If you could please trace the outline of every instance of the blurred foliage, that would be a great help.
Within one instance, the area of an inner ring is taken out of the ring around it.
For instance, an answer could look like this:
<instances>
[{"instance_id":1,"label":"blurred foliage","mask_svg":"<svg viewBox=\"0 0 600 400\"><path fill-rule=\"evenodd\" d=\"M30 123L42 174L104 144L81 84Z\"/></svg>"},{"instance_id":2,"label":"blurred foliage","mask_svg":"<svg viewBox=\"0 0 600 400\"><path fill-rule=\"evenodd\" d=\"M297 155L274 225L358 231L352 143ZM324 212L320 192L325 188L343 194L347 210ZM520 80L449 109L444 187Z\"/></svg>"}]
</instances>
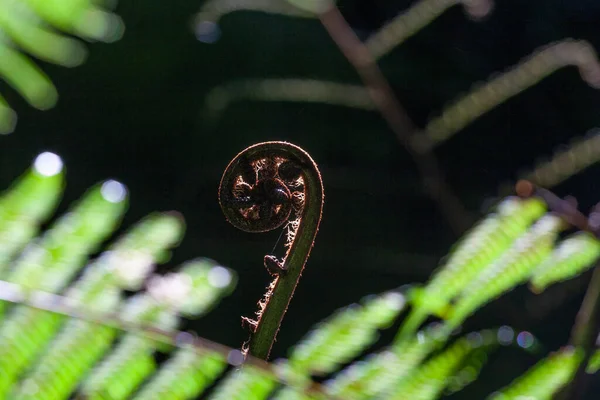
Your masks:
<instances>
[{"instance_id":1,"label":"blurred foliage","mask_svg":"<svg viewBox=\"0 0 600 400\"><path fill-rule=\"evenodd\" d=\"M527 281L535 291L582 274L596 263L600 253L597 239L581 231L562 239L566 224L537 199L507 198L460 240L425 286L387 292L342 309L315 327L290 351L288 359L268 365L249 359L241 369L240 353L178 331L182 316L198 319L232 292L236 279L233 272L208 259L193 259L168 275L153 274L154 267L169 260L170 249L179 243L185 226L177 213L152 213L97 256L103 244L117 229L127 205L127 189L117 181L106 181L92 188L62 216L46 227L64 188L64 173L61 159L50 152L38 156L33 167L0 197L0 329L0 399L66 399L73 395L80 399L194 399L204 394L213 399L310 399L329 398L358 399L436 399L448 392L457 392L476 379L490 353L500 346L514 345L529 351L537 349L537 339L529 332L516 333L509 327L470 333L454 340L452 335L475 310ZM118 17L104 10L102 2L81 0L0 0L0 75L33 106L44 110L55 104L58 95L52 83L22 52L44 61L72 67L84 61L85 50L77 40L55 33L55 29L86 40L116 41L124 29ZM443 141L477 117L561 67L574 64L588 83L598 87L598 65L592 47L583 42L566 41L554 43L503 75L460 99L427 129L431 142L415 141L412 145L420 151ZM216 116L236 99L311 101L374 110L367 88L342 83L300 79L242 81L215 88L207 101L208 115ZM528 398L548 399L570 380L583 358L581 349L566 347L551 354L510 385L491 394L489 398L508 399ZM430 22L449 7L463 2L472 18L487 13L485 2L421 1L389 23L367 46L379 57ZM218 19L227 12L248 9L313 19L328 6L328 2L292 0L286 3L266 0L254 2L208 1L197 19L196 34L201 41L215 41ZM557 169L562 180L592 163L598 155L588 150L595 140L561 153L549 165L555 175L546 181L556 182ZM409 303L412 308L392 343L379 343L379 332L392 327ZM16 115L0 97L0 133L13 130ZM587 158L564 173L564 162L584 151ZM595 353L587 367L590 373L598 369L600 353ZM438 323L422 326L431 316L441 319ZM312 381L316 378L325 380L321 386Z\"/></svg>"},{"instance_id":2,"label":"blurred foliage","mask_svg":"<svg viewBox=\"0 0 600 400\"><path fill-rule=\"evenodd\" d=\"M44 110L54 106L58 97L57 90L49 79L35 63L22 53L28 53L39 60L68 67L78 66L85 61L86 49L81 43L70 36L75 36L88 41L100 41L109 42L117 40L121 37L124 27L119 17L107 11L105 1L83 0L0 0L0 77L24 97L29 104L36 108ZM4 98L0 96L0 134L12 132L16 123L16 114L10 108Z\"/></svg>"},{"instance_id":3,"label":"blurred foliage","mask_svg":"<svg viewBox=\"0 0 600 400\"><path fill-rule=\"evenodd\" d=\"M329 399L437 399L447 393L457 392L475 380L486 363L488 355L503 345L539 352L538 340L529 332L517 333L509 326L469 333L454 340L451 333L477 308L528 280L536 290L579 275L594 264L600 255L598 240L586 233L576 233L561 240L557 233L569 227L539 199L506 198L457 243L426 286L403 288L365 297L360 303L347 306L314 327L290 352L288 358L268 364L249 358L241 369L242 353L177 330L182 316L198 319L232 291L236 281L233 272L208 259L194 259L167 275L152 273L155 266L168 260L170 251L183 238L184 225L181 216L172 212L151 214L123 233L107 250L94 257L102 243L116 230L127 205L127 189L112 179L96 186L41 233L61 194L64 183L63 161L53 153L39 154L32 167L0 196L0 232L16 233L14 242L6 234L1 256L5 261L0 288L3 315L0 324L0 398L64 400L75 394L80 399L195 399L205 394L211 399ZM510 385L491 394L492 399L549 398L570 380L582 359L582 348L566 347L550 355ZM433 312L443 319L423 327L422 320L399 317L410 304L413 313ZM381 349L379 332L391 328L399 318L402 322L395 340ZM588 372L597 370L599 352L590 359ZM435 302L434 286L447 289ZM316 378L326 379L321 386L312 381Z\"/></svg>"}]
</instances>

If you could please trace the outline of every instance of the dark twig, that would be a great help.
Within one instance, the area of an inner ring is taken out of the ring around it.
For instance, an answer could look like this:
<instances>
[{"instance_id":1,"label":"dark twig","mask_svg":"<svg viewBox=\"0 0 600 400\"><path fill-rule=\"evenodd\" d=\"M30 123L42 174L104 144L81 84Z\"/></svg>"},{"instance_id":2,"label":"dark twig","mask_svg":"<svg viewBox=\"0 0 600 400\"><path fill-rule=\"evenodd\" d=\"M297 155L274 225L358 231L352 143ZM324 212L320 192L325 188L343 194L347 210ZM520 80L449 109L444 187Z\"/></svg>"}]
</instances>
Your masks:
<instances>
[{"instance_id":1,"label":"dark twig","mask_svg":"<svg viewBox=\"0 0 600 400\"><path fill-rule=\"evenodd\" d=\"M586 369L589 361L595 348L596 340L600 331L600 261L597 261L583 301L576 318L575 323L572 329L569 344L583 352L583 357L573 378L567 386L557 393L554 399L567 400L583 399L589 383L588 375ZM561 199L550 191L536 186L531 182L522 180L517 183L516 188L518 194L523 197L537 196L543 199L551 210L563 218L567 222L578 229L590 232L598 237L596 218L598 206L596 206L589 219L577 209L576 202L573 198Z\"/></svg>"},{"instance_id":2,"label":"dark twig","mask_svg":"<svg viewBox=\"0 0 600 400\"><path fill-rule=\"evenodd\" d=\"M399 101L387 80L379 68L373 56L365 45L361 42L335 5L320 14L321 22L333 40L360 76L377 108L399 141L410 154L415 162L420 173L425 190L436 203L446 219L456 233L462 233L472 225L472 218L456 195L445 181L436 159L431 152L419 153L412 148L411 141L414 135L418 134L419 130L409 116Z\"/></svg>"}]
</instances>

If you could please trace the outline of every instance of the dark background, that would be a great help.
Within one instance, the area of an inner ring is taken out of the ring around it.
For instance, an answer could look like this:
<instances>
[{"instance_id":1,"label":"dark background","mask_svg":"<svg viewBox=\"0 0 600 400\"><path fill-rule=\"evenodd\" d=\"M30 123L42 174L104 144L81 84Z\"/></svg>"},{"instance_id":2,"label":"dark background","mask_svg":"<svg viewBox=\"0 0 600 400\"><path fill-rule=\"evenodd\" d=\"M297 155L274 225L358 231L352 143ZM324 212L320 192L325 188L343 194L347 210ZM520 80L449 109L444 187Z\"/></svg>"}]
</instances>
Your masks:
<instances>
[{"instance_id":1,"label":"dark background","mask_svg":"<svg viewBox=\"0 0 600 400\"><path fill-rule=\"evenodd\" d=\"M278 358L315 323L340 307L359 300L366 295L425 280L458 237L423 190L415 165L378 113L318 104L240 101L230 105L216 122L206 120L205 99L210 89L239 78L308 78L360 84L360 79L316 19L299 19L256 12L236 12L221 19L222 36L214 45L198 42L191 23L202 2L184 2L121 0L116 10L128 27L122 40L113 44L91 44L87 64L71 70L43 64L62 96L57 107L47 112L33 110L5 85L1 90L20 115L15 134L0 138L0 187L7 187L41 151L51 150L62 156L67 167L68 184L61 211L96 182L113 177L129 186L132 202L122 227L127 227L151 211L176 209L183 213L188 224L186 237L166 268L198 256L211 257L239 273L238 289L207 317L190 325L202 336L237 348L248 335L240 326L240 315L251 316L270 278L262 265L262 257L270 252L280 232L259 235L240 232L225 221L217 201L217 187L224 168L233 156L250 144L268 140L288 140L306 149L319 164L325 185L326 201L322 225L309 263L284 322L273 355ZM461 7L453 7L378 63L411 117L421 127L447 103L494 72L504 70L540 46L567 37L587 40L600 51L600 3L596 0L501 0L487 20L476 22L466 18ZM600 93L586 86L575 67L564 68L480 118L435 151L448 182L473 216L479 216L504 181L515 179L520 168L533 166L540 157L548 157L560 146L600 125ZM544 347L537 355L509 347L492 356L480 380L453 398L481 398L511 381L548 351L565 344L589 274L536 296L521 287L483 309L467 322L466 330L507 325L536 333ZM339 8L361 37L366 37L410 5L411 1L340 0ZM592 167L553 189L560 195L576 195L584 211L598 200L598 167Z\"/></svg>"}]
</instances>

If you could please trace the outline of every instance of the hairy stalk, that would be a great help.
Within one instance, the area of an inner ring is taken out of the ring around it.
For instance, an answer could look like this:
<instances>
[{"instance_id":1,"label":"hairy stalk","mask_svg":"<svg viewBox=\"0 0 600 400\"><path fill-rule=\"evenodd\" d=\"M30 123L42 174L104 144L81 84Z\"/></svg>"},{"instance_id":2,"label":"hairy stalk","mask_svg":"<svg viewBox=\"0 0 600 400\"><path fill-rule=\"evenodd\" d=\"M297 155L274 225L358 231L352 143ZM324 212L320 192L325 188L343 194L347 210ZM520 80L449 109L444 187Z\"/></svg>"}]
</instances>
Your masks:
<instances>
[{"instance_id":1,"label":"hairy stalk","mask_svg":"<svg viewBox=\"0 0 600 400\"><path fill-rule=\"evenodd\" d=\"M285 142L264 142L249 147L237 155L226 168L219 189L219 201L227 220L239 229L249 232L264 232L276 229L287 223L288 229L288 250L281 262L271 255L265 256L265 265L274 278L264 297L259 303L256 321L244 318L253 332L247 347L244 351L255 357L267 360L279 329L314 243L321 218L324 199L322 180L317 166L308 153L296 146Z\"/></svg>"}]
</instances>

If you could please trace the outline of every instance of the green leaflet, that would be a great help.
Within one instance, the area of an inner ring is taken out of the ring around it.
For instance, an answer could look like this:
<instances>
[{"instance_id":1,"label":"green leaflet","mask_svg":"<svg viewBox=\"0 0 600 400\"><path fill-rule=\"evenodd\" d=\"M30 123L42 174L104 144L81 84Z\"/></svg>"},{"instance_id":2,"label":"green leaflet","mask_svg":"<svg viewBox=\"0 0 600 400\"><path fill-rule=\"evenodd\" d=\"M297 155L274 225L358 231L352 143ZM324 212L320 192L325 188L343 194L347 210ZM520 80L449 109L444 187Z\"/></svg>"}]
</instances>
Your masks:
<instances>
[{"instance_id":1,"label":"green leaflet","mask_svg":"<svg viewBox=\"0 0 600 400\"><path fill-rule=\"evenodd\" d=\"M52 226L37 243L30 244L15 264L9 275L7 280L30 288L43 290L52 294L62 290L83 265L87 258L114 229L118 224L125 208L126 191L122 185L114 181L107 181L102 185L90 190L78 204ZM0 369L3 373L0 379L0 398L6 394L13 381L51 338L63 322L63 317L20 305L13 308L0 327Z\"/></svg>"},{"instance_id":2,"label":"green leaflet","mask_svg":"<svg viewBox=\"0 0 600 400\"><path fill-rule=\"evenodd\" d=\"M405 377L415 368L437 347L438 343L431 335L419 332L416 338L403 342L392 348L367 356L364 361L355 362L325 383L327 392L342 399L353 400L371 399L387 390L397 382Z\"/></svg>"},{"instance_id":3,"label":"green leaflet","mask_svg":"<svg viewBox=\"0 0 600 400\"><path fill-rule=\"evenodd\" d=\"M289 367L302 375L325 374L332 372L340 365L350 361L371 344L376 341L378 337L377 330L389 326L403 309L405 304L405 299L403 295L397 292L390 292L364 299L362 306L357 305L347 307L339 311L330 318L319 324L292 349L289 359Z\"/></svg>"},{"instance_id":4,"label":"green leaflet","mask_svg":"<svg viewBox=\"0 0 600 400\"><path fill-rule=\"evenodd\" d=\"M232 370L220 383L214 390L208 400L265 400L275 388L277 383L274 377L261 370L248 365L240 369Z\"/></svg>"},{"instance_id":5,"label":"green leaflet","mask_svg":"<svg viewBox=\"0 0 600 400\"><path fill-rule=\"evenodd\" d=\"M88 191L82 199L45 232L39 240L30 244L15 263L6 280L31 288L51 292L57 292L63 289L77 272L83 267L89 255L97 250L100 245L117 227L126 208L126 189L120 183L113 181L107 181Z\"/></svg>"},{"instance_id":6,"label":"green leaflet","mask_svg":"<svg viewBox=\"0 0 600 400\"><path fill-rule=\"evenodd\" d=\"M586 372L590 374L595 374L600 368L600 350L596 350L591 356L586 369Z\"/></svg>"},{"instance_id":7,"label":"green leaflet","mask_svg":"<svg viewBox=\"0 0 600 400\"><path fill-rule=\"evenodd\" d=\"M422 365L414 370L414 372L402 379L392 387L389 394L382 395L379 399L392 400L402 400L406 399L417 400L436 400L448 384L453 374L464 360L468 356L477 351L484 354L496 346L497 342L496 338L495 331L487 330L489 331L474 332L461 338L454 342L451 346Z\"/></svg>"},{"instance_id":8,"label":"green leaflet","mask_svg":"<svg viewBox=\"0 0 600 400\"><path fill-rule=\"evenodd\" d=\"M110 347L117 334L117 329L76 319L72 319L67 322L63 330L48 348L46 353L36 362L33 370L28 373L26 377L8 398L16 400L52 400L67 399L83 375ZM104 304L99 307L99 311L109 311L114 309L120 301L120 293L116 290L103 296Z\"/></svg>"},{"instance_id":9,"label":"green leaflet","mask_svg":"<svg viewBox=\"0 0 600 400\"><path fill-rule=\"evenodd\" d=\"M533 272L531 278L531 288L537 293L542 292L545 288L554 283L568 279L580 274L589 268L593 266L594 262L600 257L600 242L592 234L585 232L577 232L561 242L545 261L540 264Z\"/></svg>"},{"instance_id":10,"label":"green leaflet","mask_svg":"<svg viewBox=\"0 0 600 400\"><path fill-rule=\"evenodd\" d=\"M65 295L89 309L97 311L106 301L106 297L119 288L138 289L146 275L150 272L156 257L179 241L183 232L183 221L174 215L157 213L149 216L133 227L94 262L89 265L81 277L68 289ZM19 305L9 319L0 326L0 335L3 345L0 349L3 361L9 364L0 366L4 376L0 390L4 390L49 342L64 323L69 320L65 317ZM14 333L21 330L26 331L25 337Z\"/></svg>"},{"instance_id":11,"label":"green leaflet","mask_svg":"<svg viewBox=\"0 0 600 400\"><path fill-rule=\"evenodd\" d=\"M219 354L209 353L202 353L200 354L192 349L180 349L174 353L147 385L143 387L139 393L132 398L135 400L160 400L164 399L175 400L182 400L195 399L220 375L227 365L224 359Z\"/></svg>"},{"instance_id":12,"label":"green leaflet","mask_svg":"<svg viewBox=\"0 0 600 400\"><path fill-rule=\"evenodd\" d=\"M57 155L50 153L42 153L36 159L32 168L17 180L0 198L0 277L4 277L11 261L27 244L38 233L40 225L51 215L61 197L64 186L64 173L62 161Z\"/></svg>"},{"instance_id":13,"label":"green leaflet","mask_svg":"<svg viewBox=\"0 0 600 400\"><path fill-rule=\"evenodd\" d=\"M474 279L485 268L510 248L513 242L528 229L532 222L541 216L545 210L545 204L540 200L535 198L524 200L514 197L509 197L501 202L498 206L495 214L489 215L468 232L452 249L448 258L436 272L424 288L414 289L413 308L401 327L396 340L404 340L413 335L425 319L432 313L443 314L450 301L462 291L468 283Z\"/></svg>"},{"instance_id":14,"label":"green leaflet","mask_svg":"<svg viewBox=\"0 0 600 400\"><path fill-rule=\"evenodd\" d=\"M487 398L490 400L518 400L531 398L538 400L551 400L553 395L568 382L575 371L581 359L582 354L571 348L566 348L552 354L538 363L508 386L492 394Z\"/></svg>"},{"instance_id":15,"label":"green leaflet","mask_svg":"<svg viewBox=\"0 0 600 400\"><path fill-rule=\"evenodd\" d=\"M169 330L173 328L176 322L174 318L175 312L184 310L188 314L197 316L203 314L218 302L221 298L230 293L234 286L233 272L207 259L200 259L183 264L179 273L166 275L151 281L149 291L154 300L145 295L135 304L135 310L126 313L128 319L148 323ZM91 374L80 391L90 399L103 399L108 394L111 400L127 399L133 392L154 370L151 366L154 362L152 358L156 345L152 340L138 335L126 334L114 350ZM181 354L182 361L174 361L171 368L178 368L178 362L182 362L182 368L186 369L193 368L194 363L200 361L195 354L192 360ZM130 370L138 365L140 357L153 361L141 363L142 369L137 369L133 380L126 381L125 378ZM161 385L166 385L164 376ZM179 296L173 300L173 294Z\"/></svg>"},{"instance_id":16,"label":"green leaflet","mask_svg":"<svg viewBox=\"0 0 600 400\"><path fill-rule=\"evenodd\" d=\"M528 232L519 237L510 249L504 253L467 286L457 300L457 304L452 310L444 328L448 333L459 326L470 314L483 305L519 284L523 283L529 276L533 268L537 267L551 252L558 234L565 226L563 221L556 215L549 213L536 222Z\"/></svg>"},{"instance_id":17,"label":"green leaflet","mask_svg":"<svg viewBox=\"0 0 600 400\"><path fill-rule=\"evenodd\" d=\"M69 67L77 66L85 60L86 54L85 48L79 41L57 32L56 28L89 40L113 41L119 39L123 32L123 24L120 18L98 7L95 0L0 0L0 77L12 86L33 106L40 109L47 109L55 105L58 98L56 89L48 77L27 57L20 52L27 52L41 60ZM10 133L15 129L16 117L2 98L0 102L0 134Z\"/></svg>"}]
</instances>

